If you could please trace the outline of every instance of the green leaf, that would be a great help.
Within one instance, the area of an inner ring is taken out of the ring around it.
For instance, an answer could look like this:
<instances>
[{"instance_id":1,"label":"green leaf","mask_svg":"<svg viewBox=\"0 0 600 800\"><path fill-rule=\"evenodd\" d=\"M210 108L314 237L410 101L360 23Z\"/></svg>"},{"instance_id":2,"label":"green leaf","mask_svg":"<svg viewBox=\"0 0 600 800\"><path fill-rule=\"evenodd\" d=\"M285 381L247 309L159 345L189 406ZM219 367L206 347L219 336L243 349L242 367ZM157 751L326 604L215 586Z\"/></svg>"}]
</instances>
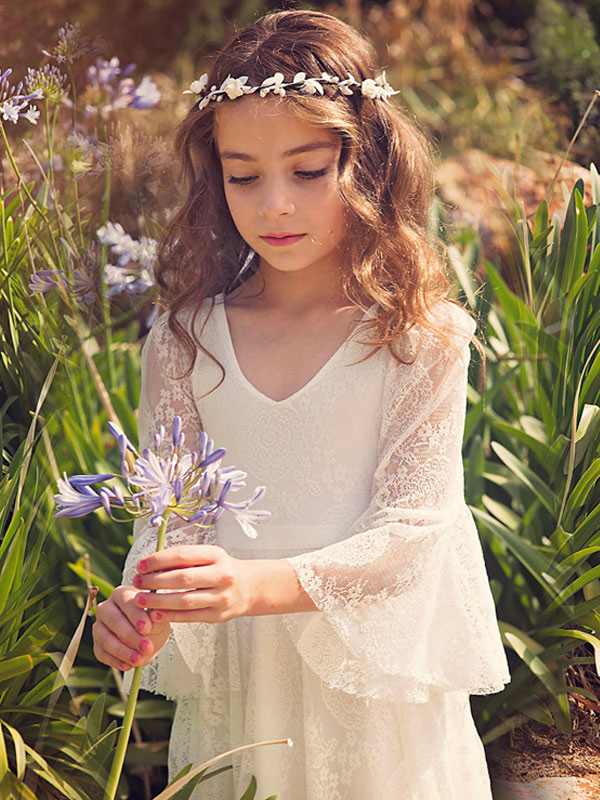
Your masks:
<instances>
[{"instance_id":1,"label":"green leaf","mask_svg":"<svg viewBox=\"0 0 600 800\"><path fill-rule=\"evenodd\" d=\"M0 724L5 726L11 735L13 742L15 751L16 771L16 775L19 780L22 780L24 776L26 767L26 757L25 744L22 737L18 731L3 720L0 720Z\"/></svg>"},{"instance_id":2,"label":"green leaf","mask_svg":"<svg viewBox=\"0 0 600 800\"><path fill-rule=\"evenodd\" d=\"M544 650L542 646L522 631L513 626L500 621L499 625L502 638L527 665L533 674L547 688L558 707L558 722L562 729L566 728L570 729L570 713L566 691L544 662L538 655Z\"/></svg>"},{"instance_id":3,"label":"green leaf","mask_svg":"<svg viewBox=\"0 0 600 800\"><path fill-rule=\"evenodd\" d=\"M583 507L592 488L593 488L600 477L600 458L596 458L582 476L574 488L572 489L567 502L564 515L567 526L572 519L573 515Z\"/></svg>"},{"instance_id":4,"label":"green leaf","mask_svg":"<svg viewBox=\"0 0 600 800\"><path fill-rule=\"evenodd\" d=\"M257 786L256 780L253 774L252 776L249 785L240 798L240 800L254 800L256 794Z\"/></svg>"},{"instance_id":5,"label":"green leaf","mask_svg":"<svg viewBox=\"0 0 600 800\"><path fill-rule=\"evenodd\" d=\"M136 719L160 719L158 718L171 719L173 716L173 708L172 703L162 700L152 700L137 701L135 715ZM121 718L124 716L126 703L121 701L110 704L107 708L107 712L116 717Z\"/></svg>"},{"instance_id":6,"label":"green leaf","mask_svg":"<svg viewBox=\"0 0 600 800\"><path fill-rule=\"evenodd\" d=\"M102 721L104 712L105 700L105 695L101 694L94 703L87 716L86 733L90 740L96 740L100 735L102 727Z\"/></svg>"},{"instance_id":7,"label":"green leaf","mask_svg":"<svg viewBox=\"0 0 600 800\"><path fill-rule=\"evenodd\" d=\"M506 465L533 493L538 498L551 514L555 515L557 511L557 499L555 494L539 476L534 471L524 464L512 453L505 447L499 443L494 441L490 446L499 457Z\"/></svg>"},{"instance_id":8,"label":"green leaf","mask_svg":"<svg viewBox=\"0 0 600 800\"><path fill-rule=\"evenodd\" d=\"M29 655L23 655L17 657L8 659L0 662L0 682L6 681L18 675L29 672L33 669L34 663L32 657Z\"/></svg>"},{"instance_id":9,"label":"green leaf","mask_svg":"<svg viewBox=\"0 0 600 800\"><path fill-rule=\"evenodd\" d=\"M527 569L550 597L555 597L557 593L554 584L554 580L549 573L552 561L550 557L536 548L525 539L514 532L490 515L480 509L469 506L475 518L479 520L499 538Z\"/></svg>"},{"instance_id":10,"label":"green leaf","mask_svg":"<svg viewBox=\"0 0 600 800\"><path fill-rule=\"evenodd\" d=\"M584 641L593 646L594 653L596 672L600 674L600 639L584 630L576 629L573 630L561 628L559 629L544 629L539 631L538 635L542 637L547 636L563 638L570 637Z\"/></svg>"}]
</instances>

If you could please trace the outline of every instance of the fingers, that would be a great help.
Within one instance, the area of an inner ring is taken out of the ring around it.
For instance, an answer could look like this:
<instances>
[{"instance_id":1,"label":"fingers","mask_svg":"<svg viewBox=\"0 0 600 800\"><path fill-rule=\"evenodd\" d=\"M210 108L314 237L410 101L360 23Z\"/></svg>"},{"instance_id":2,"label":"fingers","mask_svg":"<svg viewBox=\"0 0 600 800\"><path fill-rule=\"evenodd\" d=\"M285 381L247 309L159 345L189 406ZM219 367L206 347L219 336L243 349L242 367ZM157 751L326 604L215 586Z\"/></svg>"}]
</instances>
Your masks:
<instances>
[{"instance_id":1,"label":"fingers","mask_svg":"<svg viewBox=\"0 0 600 800\"><path fill-rule=\"evenodd\" d=\"M139 573L145 574L156 571L186 568L212 564L219 560L224 552L222 548L212 545L180 545L182 546L169 547L144 557L137 565Z\"/></svg>"},{"instance_id":2,"label":"fingers","mask_svg":"<svg viewBox=\"0 0 600 800\"><path fill-rule=\"evenodd\" d=\"M191 590L187 591L158 593L150 592L140 592L135 599L139 607L171 611L176 610L192 611L225 604L226 600L221 593L208 590Z\"/></svg>"},{"instance_id":3,"label":"fingers","mask_svg":"<svg viewBox=\"0 0 600 800\"><path fill-rule=\"evenodd\" d=\"M145 613L131 601L133 594L130 590L131 596L127 605L131 607L128 615L118 601L102 603L98 606L97 621L101 627L99 632L103 633L106 628L132 650L137 650L141 653L147 652L150 642L143 636L132 622L130 617L145 617L145 626L150 631L152 624Z\"/></svg>"},{"instance_id":4,"label":"fingers","mask_svg":"<svg viewBox=\"0 0 600 800\"><path fill-rule=\"evenodd\" d=\"M144 657L141 652L132 648L112 632L104 623L96 621L95 626L95 646L94 651L97 658L102 661L120 669L128 669L132 667L141 666L144 661ZM152 651L152 645L150 641L147 641L147 647Z\"/></svg>"},{"instance_id":5,"label":"fingers","mask_svg":"<svg viewBox=\"0 0 600 800\"><path fill-rule=\"evenodd\" d=\"M141 635L146 635L150 633L152 628L152 624L147 615L135 602L136 590L129 587L117 587L113 592L105 608L103 603L99 605L98 609L100 612L100 606L110 614L112 604L115 604L121 612L127 619L132 627Z\"/></svg>"},{"instance_id":6,"label":"fingers","mask_svg":"<svg viewBox=\"0 0 600 800\"><path fill-rule=\"evenodd\" d=\"M150 617L154 620L173 622L220 622L227 621L239 615L234 597L227 593L215 592L207 590L185 592L156 594L152 593L138 595L135 601L150 609Z\"/></svg>"},{"instance_id":7,"label":"fingers","mask_svg":"<svg viewBox=\"0 0 600 800\"><path fill-rule=\"evenodd\" d=\"M164 609L159 611L155 610L150 610L150 618L160 620L166 620L170 623L174 622L181 623L199 622L208 623L216 623L228 621L234 616L226 609L218 607L207 607L203 608L190 610L180 610Z\"/></svg>"},{"instance_id":8,"label":"fingers","mask_svg":"<svg viewBox=\"0 0 600 800\"><path fill-rule=\"evenodd\" d=\"M211 588L220 585L225 586L229 585L230 576L216 565L211 565L174 569L146 574L139 573L134 576L133 583L137 589L156 590L186 590Z\"/></svg>"},{"instance_id":9,"label":"fingers","mask_svg":"<svg viewBox=\"0 0 600 800\"><path fill-rule=\"evenodd\" d=\"M117 587L109 599L98 605L96 620L93 627L94 651L98 660L121 669L128 669L134 666L141 666L149 662L167 638L170 627L167 622L153 624L146 613L135 603L136 591L130 587Z\"/></svg>"},{"instance_id":10,"label":"fingers","mask_svg":"<svg viewBox=\"0 0 600 800\"><path fill-rule=\"evenodd\" d=\"M122 671L127 671L132 668L131 664L122 661L109 653L97 643L94 645L94 653L97 660Z\"/></svg>"}]
</instances>

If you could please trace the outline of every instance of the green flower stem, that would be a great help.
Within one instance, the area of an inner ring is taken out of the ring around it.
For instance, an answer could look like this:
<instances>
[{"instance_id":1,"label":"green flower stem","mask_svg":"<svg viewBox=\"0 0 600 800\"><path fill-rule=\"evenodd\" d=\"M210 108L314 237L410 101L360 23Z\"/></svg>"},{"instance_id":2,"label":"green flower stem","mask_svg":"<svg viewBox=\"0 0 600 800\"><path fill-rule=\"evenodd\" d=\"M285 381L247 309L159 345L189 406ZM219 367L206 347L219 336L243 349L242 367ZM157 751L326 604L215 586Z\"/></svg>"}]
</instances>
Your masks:
<instances>
[{"instance_id":1,"label":"green flower stem","mask_svg":"<svg viewBox=\"0 0 600 800\"><path fill-rule=\"evenodd\" d=\"M76 213L77 227L79 234L80 244L82 251L85 247L85 239L82 224L77 182L73 175L72 164L76 150L75 146L71 146L70 151L70 158L69 162L71 182L74 193L74 206ZM76 117L77 95L76 85L71 66L68 62L67 67L71 83L72 101L72 114L71 131L76 132Z\"/></svg>"},{"instance_id":2,"label":"green flower stem","mask_svg":"<svg viewBox=\"0 0 600 800\"><path fill-rule=\"evenodd\" d=\"M59 267L60 259L56 243L49 220L44 211L33 197L28 187L23 179L13 156L11 148L3 125L0 121L0 131L5 147L6 154L9 160L17 178L19 187L19 191L22 188L33 206L47 226L51 236L51 240L56 260L57 269Z\"/></svg>"},{"instance_id":3,"label":"green flower stem","mask_svg":"<svg viewBox=\"0 0 600 800\"><path fill-rule=\"evenodd\" d=\"M109 302L106 292L106 283L104 273L108 257L108 245L102 243L101 252L99 276L101 307L104 329L109 378L111 387L115 387L116 383L114 357L112 346L112 324L110 314ZM104 175L104 185L102 209L102 224L106 225L109 219L110 213L111 183L111 175L112 165L109 144L105 142L107 157L107 163ZM107 139L108 132L106 126L102 125L103 138Z\"/></svg>"},{"instance_id":4,"label":"green flower stem","mask_svg":"<svg viewBox=\"0 0 600 800\"><path fill-rule=\"evenodd\" d=\"M136 667L133 674L133 678L127 702L122 726L120 732L113 760L104 793L103 800L115 800L117 790L124 763L131 732L139 690L143 667ZM162 550L164 546L169 509L164 512L158 534L156 552Z\"/></svg>"},{"instance_id":5,"label":"green flower stem","mask_svg":"<svg viewBox=\"0 0 600 800\"><path fill-rule=\"evenodd\" d=\"M53 145L54 121L52 125L52 129L51 131L50 124L49 104L47 96L44 99L44 107L45 111L44 115L48 154L48 171L50 183L55 186L53 163Z\"/></svg>"}]
</instances>

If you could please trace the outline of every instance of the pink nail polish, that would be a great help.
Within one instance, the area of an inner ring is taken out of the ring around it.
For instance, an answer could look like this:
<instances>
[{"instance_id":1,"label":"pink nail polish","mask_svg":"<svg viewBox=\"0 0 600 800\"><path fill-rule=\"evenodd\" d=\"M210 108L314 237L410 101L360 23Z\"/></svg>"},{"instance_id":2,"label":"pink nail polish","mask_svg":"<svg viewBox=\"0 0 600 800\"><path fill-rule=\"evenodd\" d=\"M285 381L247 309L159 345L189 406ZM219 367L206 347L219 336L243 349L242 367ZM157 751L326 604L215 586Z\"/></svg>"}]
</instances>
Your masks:
<instances>
[{"instance_id":1,"label":"pink nail polish","mask_svg":"<svg viewBox=\"0 0 600 800\"><path fill-rule=\"evenodd\" d=\"M146 629L146 621L144 620L140 620L137 624L137 626L136 626L140 633L144 633Z\"/></svg>"},{"instance_id":2,"label":"pink nail polish","mask_svg":"<svg viewBox=\"0 0 600 800\"><path fill-rule=\"evenodd\" d=\"M148 569L148 565L146 560L142 560L138 563L138 567L140 571L147 571Z\"/></svg>"},{"instance_id":3,"label":"pink nail polish","mask_svg":"<svg viewBox=\"0 0 600 800\"><path fill-rule=\"evenodd\" d=\"M136 574L133 579L133 585L140 588L143 582L143 577L138 574Z\"/></svg>"},{"instance_id":4,"label":"pink nail polish","mask_svg":"<svg viewBox=\"0 0 600 800\"><path fill-rule=\"evenodd\" d=\"M160 621L163 617L162 613L158 611L154 611L153 614L153 619L157 621Z\"/></svg>"},{"instance_id":5,"label":"pink nail polish","mask_svg":"<svg viewBox=\"0 0 600 800\"><path fill-rule=\"evenodd\" d=\"M150 644L148 640L143 639L138 645L138 649L143 653L148 649L149 645Z\"/></svg>"},{"instance_id":6,"label":"pink nail polish","mask_svg":"<svg viewBox=\"0 0 600 800\"><path fill-rule=\"evenodd\" d=\"M139 654L134 652L134 653L131 654L130 659L131 663L136 664L138 663L140 659L140 655Z\"/></svg>"},{"instance_id":7,"label":"pink nail polish","mask_svg":"<svg viewBox=\"0 0 600 800\"><path fill-rule=\"evenodd\" d=\"M140 594L136 596L136 600L139 605L145 606L147 603L145 595L141 594Z\"/></svg>"}]
</instances>

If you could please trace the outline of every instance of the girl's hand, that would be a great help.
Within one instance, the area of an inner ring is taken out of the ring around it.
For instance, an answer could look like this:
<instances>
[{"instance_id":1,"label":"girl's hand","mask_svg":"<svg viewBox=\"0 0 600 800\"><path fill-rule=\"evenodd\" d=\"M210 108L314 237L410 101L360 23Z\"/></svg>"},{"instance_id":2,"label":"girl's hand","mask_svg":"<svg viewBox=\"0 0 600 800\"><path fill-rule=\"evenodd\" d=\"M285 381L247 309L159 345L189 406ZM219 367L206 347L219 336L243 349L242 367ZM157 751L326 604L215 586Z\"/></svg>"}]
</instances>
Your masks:
<instances>
[{"instance_id":1,"label":"girl's hand","mask_svg":"<svg viewBox=\"0 0 600 800\"><path fill-rule=\"evenodd\" d=\"M172 629L167 621L152 621L147 613L143 611L135 601L137 590L131 587L119 586L114 590L109 598L98 605L96 620L93 626L94 652L97 660L126 672L133 667L144 666L150 662L166 642Z\"/></svg>"},{"instance_id":2,"label":"girl's hand","mask_svg":"<svg viewBox=\"0 0 600 800\"><path fill-rule=\"evenodd\" d=\"M254 589L252 565L250 561L232 558L222 547L210 545L181 545L167 548L146 557L138 563L138 574L133 578L134 587L148 591L139 592L135 598L137 609L150 609L150 618L154 623L179 622L222 622L250 613ZM149 590L162 590L157 593Z\"/></svg>"}]
</instances>

